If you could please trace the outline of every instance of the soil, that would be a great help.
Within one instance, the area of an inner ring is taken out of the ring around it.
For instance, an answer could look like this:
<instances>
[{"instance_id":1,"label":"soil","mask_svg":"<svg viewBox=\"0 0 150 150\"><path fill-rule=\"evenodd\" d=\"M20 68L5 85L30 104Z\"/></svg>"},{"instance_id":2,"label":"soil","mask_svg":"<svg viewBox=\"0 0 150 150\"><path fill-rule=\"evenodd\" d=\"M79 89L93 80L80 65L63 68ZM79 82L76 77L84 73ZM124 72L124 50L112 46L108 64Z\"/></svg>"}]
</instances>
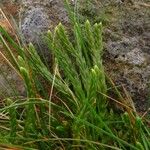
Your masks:
<instances>
[{"instance_id":1,"label":"soil","mask_svg":"<svg viewBox=\"0 0 150 150\"><path fill-rule=\"evenodd\" d=\"M79 17L82 22L87 19L88 19L93 23L101 21L104 26L104 40L105 44L104 49L105 49L104 60L105 69L107 73L113 80L117 86L124 86L130 94L135 104L138 111L143 112L147 110L150 102L149 98L150 64L150 18L150 4L149 0L114 0L108 1L104 0L100 1L89 1L85 3L85 0L80 0L81 4L79 10L80 15ZM69 26L69 20L61 0L46 0L42 1L38 0L22 0L22 4L19 0L15 3L3 3L3 7L9 16L11 13L16 19L18 23L20 18L21 20L21 25L20 27L25 37L26 42L32 41L40 41L34 33L33 35L33 27L36 33L38 30L38 33L45 32L48 28L53 29L60 21L67 26ZM19 13L22 15L19 19ZM17 8L16 11L12 8Z\"/></svg>"}]
</instances>

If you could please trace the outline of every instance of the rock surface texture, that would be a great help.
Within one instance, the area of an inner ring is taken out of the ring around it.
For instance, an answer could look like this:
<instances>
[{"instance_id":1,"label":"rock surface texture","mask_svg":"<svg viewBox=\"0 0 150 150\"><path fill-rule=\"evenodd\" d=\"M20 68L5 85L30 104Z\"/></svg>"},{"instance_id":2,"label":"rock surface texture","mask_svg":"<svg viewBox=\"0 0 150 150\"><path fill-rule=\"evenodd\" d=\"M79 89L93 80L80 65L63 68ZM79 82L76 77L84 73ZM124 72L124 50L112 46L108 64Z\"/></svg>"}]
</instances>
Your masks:
<instances>
[{"instance_id":1,"label":"rock surface texture","mask_svg":"<svg viewBox=\"0 0 150 150\"><path fill-rule=\"evenodd\" d=\"M18 73L15 71L9 63L9 60L7 60L5 53L4 47L0 44L0 100L5 99L7 95L7 99L9 97L14 97L18 95L20 96L24 96L25 94L25 88L22 80ZM6 31L15 39L14 33L12 28L8 22L8 21L1 13L0 15L0 25L5 28ZM16 17L17 11L18 10L14 11L17 7L18 9L18 5L10 4L10 5L4 1L5 3L4 11L6 12L7 9L7 13L11 14Z\"/></svg>"},{"instance_id":2,"label":"rock surface texture","mask_svg":"<svg viewBox=\"0 0 150 150\"><path fill-rule=\"evenodd\" d=\"M125 3L125 2L121 4L117 10L118 10L119 17L117 17L116 23L113 24L106 33L108 37L106 40L106 48L107 52L106 57L106 70L108 70L110 76L115 82L118 86L123 85L127 90L130 94L136 104L136 108L140 111L146 111L150 106L150 101L149 96L150 90L149 86L150 82L150 29L150 7L149 2L145 0L141 4L141 1L137 1L132 4Z\"/></svg>"},{"instance_id":3,"label":"rock surface texture","mask_svg":"<svg viewBox=\"0 0 150 150\"><path fill-rule=\"evenodd\" d=\"M69 22L68 17L66 11L64 7L64 4L62 0L22 0L22 13L21 11L22 16L21 18L22 22L21 27L22 33L24 37L26 43L32 42L36 47L38 51L38 52L44 60L45 59L50 64L51 55L50 54L46 44L43 41L43 34L49 30L47 29L53 30L55 26L59 24L60 21L61 23L67 25Z\"/></svg>"},{"instance_id":4,"label":"rock surface texture","mask_svg":"<svg viewBox=\"0 0 150 150\"><path fill-rule=\"evenodd\" d=\"M44 32L45 32L49 29L53 29L59 22L63 22L61 23L66 24L70 21L68 21L68 17L64 7L63 1L61 0L22 0L22 9L23 7L22 16L22 27L21 25L23 35L25 36L25 40L28 42L35 42L39 41L39 35Z\"/></svg>"}]
</instances>

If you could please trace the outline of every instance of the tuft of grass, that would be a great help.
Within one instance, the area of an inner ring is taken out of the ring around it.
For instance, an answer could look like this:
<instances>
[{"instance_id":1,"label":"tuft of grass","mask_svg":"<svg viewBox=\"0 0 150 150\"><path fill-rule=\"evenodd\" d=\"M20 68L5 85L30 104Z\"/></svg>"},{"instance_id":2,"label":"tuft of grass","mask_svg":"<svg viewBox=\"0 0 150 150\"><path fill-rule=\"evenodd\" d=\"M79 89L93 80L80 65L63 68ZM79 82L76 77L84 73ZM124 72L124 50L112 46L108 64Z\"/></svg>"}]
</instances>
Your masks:
<instances>
[{"instance_id":1,"label":"tuft of grass","mask_svg":"<svg viewBox=\"0 0 150 150\"><path fill-rule=\"evenodd\" d=\"M45 40L54 58L53 61L53 67L50 71L43 62L31 42L27 48L23 48L12 40L12 39L2 27L0 27L0 41L5 47L8 54L8 58L16 70L20 75L25 84L27 96L23 98L17 97L11 99L6 97L3 101L3 105L0 109L0 139L1 143L5 143L1 147L5 145L10 147L13 145L19 148L16 144L21 146L20 149L25 149L21 147L27 147L26 149L64 149L68 150L73 149L77 150L82 149L91 149L93 150L104 149L124 150L128 149L135 150L150 149L150 130L142 118L131 108L120 102L116 101L124 106L126 111L119 114L118 115L109 104L108 88L106 84L106 77L103 65L102 57L103 53L102 30L102 23L97 23L93 25L87 20L82 26L74 19L73 34L73 40L69 37L65 28L61 23L55 28L54 32L48 31L45 36ZM16 48L17 58L10 47ZM118 95L118 98L122 98L119 92L113 87L116 91Z\"/></svg>"}]
</instances>

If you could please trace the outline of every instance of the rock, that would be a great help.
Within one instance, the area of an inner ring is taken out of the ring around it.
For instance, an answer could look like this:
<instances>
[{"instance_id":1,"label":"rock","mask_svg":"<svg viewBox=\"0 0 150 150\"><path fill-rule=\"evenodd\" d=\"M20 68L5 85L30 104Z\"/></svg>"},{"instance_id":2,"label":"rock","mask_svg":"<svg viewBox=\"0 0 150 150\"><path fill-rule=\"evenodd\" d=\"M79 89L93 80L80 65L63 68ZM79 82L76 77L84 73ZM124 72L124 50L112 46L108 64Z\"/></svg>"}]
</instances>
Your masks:
<instances>
[{"instance_id":1,"label":"rock","mask_svg":"<svg viewBox=\"0 0 150 150\"><path fill-rule=\"evenodd\" d=\"M43 42L43 34L49 30L47 29L49 29L53 30L56 25L60 22L62 22L65 26L69 25L69 20L62 0L18 0L13 2L11 1L3 1L2 4L3 5L3 9L9 17L11 15L17 19L17 24L19 23L19 19L21 19L21 30L24 38L24 42L27 43L32 42L36 47L39 54L45 58L41 58L48 61L48 65L51 60L51 56L48 49L47 45ZM25 95L25 90L24 85L22 80L16 72L10 67L5 59L1 56L0 57L0 89L1 93L0 94L0 98L4 98L8 96L14 96L15 92L23 96ZM0 25L4 26L11 36L14 36L12 30L7 21L2 17L0 17L4 20L0 20ZM4 50L1 46L0 51L4 53ZM20 12L21 18L18 17Z\"/></svg>"},{"instance_id":2,"label":"rock","mask_svg":"<svg viewBox=\"0 0 150 150\"><path fill-rule=\"evenodd\" d=\"M2 99L6 99L4 98L8 97L25 96L25 88L22 80L18 73L15 70L15 69L10 66L8 62L10 60L7 58L7 54L2 44L0 44L0 100ZM9 21L5 19L3 15L2 15L0 19L0 24L10 35L11 36L15 39L14 33L12 28L8 22ZM11 47L10 47L11 49L13 48Z\"/></svg>"},{"instance_id":3,"label":"rock","mask_svg":"<svg viewBox=\"0 0 150 150\"><path fill-rule=\"evenodd\" d=\"M127 53L125 57L121 58L120 57L120 61L124 61L129 63L129 64L141 66L145 64L143 63L146 63L146 56L145 58L144 54L140 49L136 48Z\"/></svg>"},{"instance_id":4,"label":"rock","mask_svg":"<svg viewBox=\"0 0 150 150\"><path fill-rule=\"evenodd\" d=\"M42 33L47 31L49 26L51 23L51 22L48 17L48 16L45 11L44 13L44 8L36 7L38 8L32 7L30 7L32 8L23 14L27 16L21 21L23 21L22 28L22 32L24 36L25 40L25 41L29 43L29 42L36 43L40 41L40 37Z\"/></svg>"},{"instance_id":5,"label":"rock","mask_svg":"<svg viewBox=\"0 0 150 150\"><path fill-rule=\"evenodd\" d=\"M123 62L127 64L129 64L135 66L135 65L137 66L141 66L147 63L146 61L148 61L146 57L146 53L137 47L139 47L139 40L138 40L139 38L132 37L128 37L128 38L123 37L120 41L114 41L116 42L108 41L106 47L106 48L108 51L116 61L117 62Z\"/></svg>"},{"instance_id":6,"label":"rock","mask_svg":"<svg viewBox=\"0 0 150 150\"><path fill-rule=\"evenodd\" d=\"M138 111L144 112L150 107L149 100L149 94L150 90L149 86L150 80L150 46L149 42L150 38L150 32L149 28L150 20L148 19L150 16L150 11L146 8L139 7L138 9L134 7L134 5L130 6L126 5L121 5L119 9L118 14L119 18L113 23L112 27L109 27L109 30L106 30L107 39L105 41L106 54L105 55L105 62L104 64L108 74L114 81L117 86L120 87L123 85L127 90L134 102Z\"/></svg>"},{"instance_id":7,"label":"rock","mask_svg":"<svg viewBox=\"0 0 150 150\"><path fill-rule=\"evenodd\" d=\"M32 42L36 43L40 41L41 39L39 35L43 34L45 32L49 29L53 29L59 22L63 22L61 23L65 24L69 23L68 17L65 9L62 0L22 0L22 9L23 7L22 16L22 22L21 29L26 41L28 42Z\"/></svg>"},{"instance_id":8,"label":"rock","mask_svg":"<svg viewBox=\"0 0 150 150\"><path fill-rule=\"evenodd\" d=\"M17 72L12 68L0 57L0 63L1 61L0 66L0 99L4 99L9 97L25 96L26 94L24 84L21 78Z\"/></svg>"},{"instance_id":9,"label":"rock","mask_svg":"<svg viewBox=\"0 0 150 150\"><path fill-rule=\"evenodd\" d=\"M47 29L53 30L55 26L59 24L59 22L63 22L61 23L67 26L67 25L69 22L68 17L66 11L64 7L64 4L62 0L22 0L22 9L23 7L22 14L22 19L21 17L22 23L21 28L23 36L24 36L24 41L27 43L32 42L35 46L39 54L44 62L46 59L47 64L50 64L49 68L52 64L51 58L51 54L47 46L43 40L43 34L47 32L49 30Z\"/></svg>"}]
</instances>

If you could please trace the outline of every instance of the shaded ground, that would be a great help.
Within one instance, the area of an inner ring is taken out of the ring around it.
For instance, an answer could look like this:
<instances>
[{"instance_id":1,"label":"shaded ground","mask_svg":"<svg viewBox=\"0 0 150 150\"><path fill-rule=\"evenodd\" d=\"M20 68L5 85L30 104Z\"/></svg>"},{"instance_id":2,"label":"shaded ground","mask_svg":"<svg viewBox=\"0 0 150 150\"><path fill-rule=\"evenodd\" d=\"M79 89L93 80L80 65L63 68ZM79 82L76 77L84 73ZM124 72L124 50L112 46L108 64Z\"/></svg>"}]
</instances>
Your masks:
<instances>
[{"instance_id":1,"label":"shaded ground","mask_svg":"<svg viewBox=\"0 0 150 150\"><path fill-rule=\"evenodd\" d=\"M94 22L92 23L102 21L105 27L104 38L106 52L105 50L104 60L105 68L109 76L113 79L117 86L124 86L128 91L136 104L136 108L140 111L145 111L149 106L149 98L150 64L150 18L150 3L146 0L141 1L127 0L95 1L90 1L80 0L81 4L78 11L82 14L79 17L81 21L88 19ZM62 3L58 0L49 2L49 0L40 1L23 0L23 5L22 9L16 12L12 9L6 10L10 13L17 18L20 11L22 15L22 30L26 38L36 42L35 38L37 37L33 32L33 27L37 33L37 31L42 32L56 25L61 21L65 24L68 24L68 19L64 10ZM17 3L17 5L12 4L11 7L15 7L19 8ZM4 8L9 8L7 2ZM41 16L37 16L38 13ZM46 20L46 22L43 21Z\"/></svg>"}]
</instances>

